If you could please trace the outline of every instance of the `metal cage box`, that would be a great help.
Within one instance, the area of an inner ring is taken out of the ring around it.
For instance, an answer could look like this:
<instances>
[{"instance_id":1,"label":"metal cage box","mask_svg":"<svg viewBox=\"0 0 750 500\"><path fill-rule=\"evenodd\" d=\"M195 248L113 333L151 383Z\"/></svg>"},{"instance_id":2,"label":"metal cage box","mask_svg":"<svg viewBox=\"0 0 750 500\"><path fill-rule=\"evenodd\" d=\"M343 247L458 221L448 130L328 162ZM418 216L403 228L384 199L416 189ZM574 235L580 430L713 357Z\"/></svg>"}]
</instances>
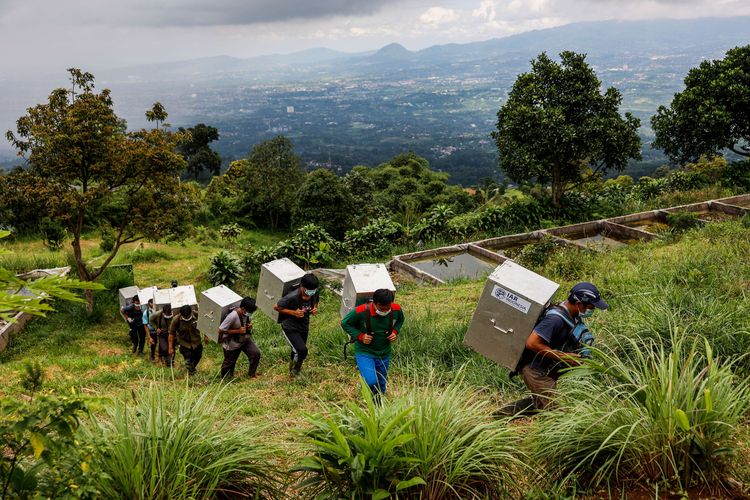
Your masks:
<instances>
[{"instance_id":1,"label":"metal cage box","mask_svg":"<svg viewBox=\"0 0 750 500\"><path fill-rule=\"evenodd\" d=\"M222 320L230 311L239 306L242 297L224 285L221 285L201 292L199 302L199 311L197 327L199 331L215 342L218 342L218 330Z\"/></svg>"},{"instance_id":2,"label":"metal cage box","mask_svg":"<svg viewBox=\"0 0 750 500\"><path fill-rule=\"evenodd\" d=\"M464 339L464 343L482 355L511 370L515 369L524 349L526 341L541 313L550 302L560 285L511 261L506 261L489 276Z\"/></svg>"},{"instance_id":3,"label":"metal cage box","mask_svg":"<svg viewBox=\"0 0 750 500\"><path fill-rule=\"evenodd\" d=\"M181 306L185 305L189 305L195 310L197 307L198 302L196 298L195 290L193 285L182 285L170 289L171 304L173 311L178 311Z\"/></svg>"},{"instance_id":4,"label":"metal cage box","mask_svg":"<svg viewBox=\"0 0 750 500\"><path fill-rule=\"evenodd\" d=\"M395 292L395 287L385 264L364 264L348 265L345 272L345 276L342 291L342 301L340 311L340 315L342 318L357 306L368 301L376 290L384 288Z\"/></svg>"},{"instance_id":5,"label":"metal cage box","mask_svg":"<svg viewBox=\"0 0 750 500\"><path fill-rule=\"evenodd\" d=\"M263 264L261 267L256 302L258 309L275 321L278 321L278 313L273 309L277 302L295 286L299 284L301 278L305 275L305 271L287 258L284 258Z\"/></svg>"},{"instance_id":6,"label":"metal cage box","mask_svg":"<svg viewBox=\"0 0 750 500\"><path fill-rule=\"evenodd\" d=\"M142 305L145 307L150 299L154 299L154 293L159 289L155 286L150 286L152 287L143 288L138 291L138 296ZM156 306L156 302L154 305Z\"/></svg>"},{"instance_id":7,"label":"metal cage box","mask_svg":"<svg viewBox=\"0 0 750 500\"><path fill-rule=\"evenodd\" d=\"M131 303L133 297L139 294L139 288L136 286L129 286L118 290L119 302L121 308Z\"/></svg>"},{"instance_id":8,"label":"metal cage box","mask_svg":"<svg viewBox=\"0 0 750 500\"><path fill-rule=\"evenodd\" d=\"M164 305L171 305L171 294L170 289L158 289L154 291L154 303L156 311L161 311Z\"/></svg>"}]
</instances>

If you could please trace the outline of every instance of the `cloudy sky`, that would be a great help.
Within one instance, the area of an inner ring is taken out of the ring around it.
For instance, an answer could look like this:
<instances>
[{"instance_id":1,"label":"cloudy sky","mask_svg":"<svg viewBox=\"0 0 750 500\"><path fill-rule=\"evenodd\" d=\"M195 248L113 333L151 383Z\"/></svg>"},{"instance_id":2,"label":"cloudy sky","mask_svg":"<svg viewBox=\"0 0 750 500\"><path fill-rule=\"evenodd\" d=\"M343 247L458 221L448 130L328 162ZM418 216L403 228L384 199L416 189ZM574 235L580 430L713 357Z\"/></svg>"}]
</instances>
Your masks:
<instances>
[{"instance_id":1,"label":"cloudy sky","mask_svg":"<svg viewBox=\"0 0 750 500\"><path fill-rule=\"evenodd\" d=\"M159 62L225 54L238 57L291 52L313 47L326 47L347 51L371 50L395 41L413 50L435 44L479 40L586 20L674 18L750 15L750 0L346 0L0 0L0 71L52 71L71 66L94 70L146 62Z\"/></svg>"}]
</instances>

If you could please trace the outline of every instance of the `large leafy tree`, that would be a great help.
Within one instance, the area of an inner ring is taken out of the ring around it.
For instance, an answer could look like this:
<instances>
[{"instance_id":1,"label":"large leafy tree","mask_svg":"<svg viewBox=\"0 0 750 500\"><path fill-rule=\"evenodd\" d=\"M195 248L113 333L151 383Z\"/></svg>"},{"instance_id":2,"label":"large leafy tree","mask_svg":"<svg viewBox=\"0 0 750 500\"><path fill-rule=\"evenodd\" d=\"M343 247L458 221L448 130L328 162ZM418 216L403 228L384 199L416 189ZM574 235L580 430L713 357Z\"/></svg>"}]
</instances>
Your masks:
<instances>
[{"instance_id":1,"label":"large leafy tree","mask_svg":"<svg viewBox=\"0 0 750 500\"><path fill-rule=\"evenodd\" d=\"M240 213L251 218L257 224L277 228L289 225L291 210L295 203L296 193L303 181L304 175L301 158L295 153L292 141L283 135L254 145L248 158L234 162L231 167L232 175L239 184L241 203Z\"/></svg>"},{"instance_id":2,"label":"large leafy tree","mask_svg":"<svg viewBox=\"0 0 750 500\"><path fill-rule=\"evenodd\" d=\"M219 175L221 166L221 158L217 152L210 148L210 143L219 139L219 133L217 128L200 123L193 127L187 129L179 128L180 132L187 133L189 138L181 144L179 150L183 154L187 161L186 174L197 181L205 172L209 177Z\"/></svg>"},{"instance_id":3,"label":"large leafy tree","mask_svg":"<svg viewBox=\"0 0 750 500\"><path fill-rule=\"evenodd\" d=\"M175 151L183 136L161 128L126 132L126 123L115 114L109 89L95 92L93 75L70 68L71 89L54 89L46 103L29 108L26 115L17 120L17 132L8 131L7 137L27 160L37 195L45 197L45 215L62 223L71 234L78 276L85 281L95 281L112 261L122 245L146 238L158 239L183 230L192 210L187 187L179 183L179 174L185 167L185 160ZM92 221L115 234L115 245L98 267L93 267L84 260L82 242L84 229ZM163 122L167 115L160 105L149 111L149 121ZM89 312L93 310L93 293L88 289L85 294Z\"/></svg>"},{"instance_id":4,"label":"large leafy tree","mask_svg":"<svg viewBox=\"0 0 750 500\"><path fill-rule=\"evenodd\" d=\"M696 68L691 69L684 80L685 88L682 92L676 93L669 107L660 106L651 121L656 137L653 145L666 153L673 161L683 163L696 161L702 156L713 156L726 148L744 157L750 157L750 45L729 49L724 59L704 61Z\"/></svg>"},{"instance_id":5,"label":"large leafy tree","mask_svg":"<svg viewBox=\"0 0 750 500\"><path fill-rule=\"evenodd\" d=\"M314 223L322 227L333 237L341 239L352 224L355 211L355 201L353 195L346 187L343 181L331 171L326 169L318 169L307 175L297 194L292 214L292 224L295 228L310 223ZM366 203L366 199L361 202Z\"/></svg>"},{"instance_id":6,"label":"large leafy tree","mask_svg":"<svg viewBox=\"0 0 750 500\"><path fill-rule=\"evenodd\" d=\"M589 169L601 174L611 169L622 171L630 158L640 158L640 140L637 133L640 121L629 113L622 116L618 110L623 98L617 89L609 88L601 92L601 83L593 70L585 61L585 55L567 51L560 54L561 62L552 61L544 52L531 62L532 70L517 77L506 102L498 112L497 130L492 134L498 147L500 167L512 181L519 182L535 179L540 183L551 184L553 204L560 206L563 193L572 183L579 182Z\"/></svg>"}]
</instances>

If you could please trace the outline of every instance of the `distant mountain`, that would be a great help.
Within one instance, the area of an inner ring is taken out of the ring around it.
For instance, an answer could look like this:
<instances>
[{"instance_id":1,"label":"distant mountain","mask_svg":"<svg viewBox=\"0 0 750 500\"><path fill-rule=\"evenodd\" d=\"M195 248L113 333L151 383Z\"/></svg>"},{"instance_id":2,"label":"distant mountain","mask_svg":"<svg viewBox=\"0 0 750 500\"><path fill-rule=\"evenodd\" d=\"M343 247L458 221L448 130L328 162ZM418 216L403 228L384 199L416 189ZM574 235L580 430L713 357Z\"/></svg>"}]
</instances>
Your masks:
<instances>
[{"instance_id":1,"label":"distant mountain","mask_svg":"<svg viewBox=\"0 0 750 500\"><path fill-rule=\"evenodd\" d=\"M413 59L416 54L408 50L405 47L398 43L392 43L385 46L369 57L371 59L394 61L400 61Z\"/></svg>"}]
</instances>

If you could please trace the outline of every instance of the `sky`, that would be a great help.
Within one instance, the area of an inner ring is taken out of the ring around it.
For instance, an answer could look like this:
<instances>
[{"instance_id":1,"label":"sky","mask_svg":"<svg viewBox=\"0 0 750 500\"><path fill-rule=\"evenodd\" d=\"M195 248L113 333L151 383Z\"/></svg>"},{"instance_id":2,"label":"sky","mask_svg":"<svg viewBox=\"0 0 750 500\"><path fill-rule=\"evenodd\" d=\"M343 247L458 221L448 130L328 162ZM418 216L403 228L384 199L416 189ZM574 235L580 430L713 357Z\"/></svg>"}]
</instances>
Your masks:
<instances>
[{"instance_id":1,"label":"sky","mask_svg":"<svg viewBox=\"0 0 750 500\"><path fill-rule=\"evenodd\" d=\"M325 47L350 52L373 50L395 41L414 51L436 44L482 40L581 21L616 19L693 18L697 17L750 15L750 0L337 0L0 0L0 74L62 71L71 65L93 71L124 66L224 55L247 57L276 53L288 53L315 47Z\"/></svg>"}]
</instances>

